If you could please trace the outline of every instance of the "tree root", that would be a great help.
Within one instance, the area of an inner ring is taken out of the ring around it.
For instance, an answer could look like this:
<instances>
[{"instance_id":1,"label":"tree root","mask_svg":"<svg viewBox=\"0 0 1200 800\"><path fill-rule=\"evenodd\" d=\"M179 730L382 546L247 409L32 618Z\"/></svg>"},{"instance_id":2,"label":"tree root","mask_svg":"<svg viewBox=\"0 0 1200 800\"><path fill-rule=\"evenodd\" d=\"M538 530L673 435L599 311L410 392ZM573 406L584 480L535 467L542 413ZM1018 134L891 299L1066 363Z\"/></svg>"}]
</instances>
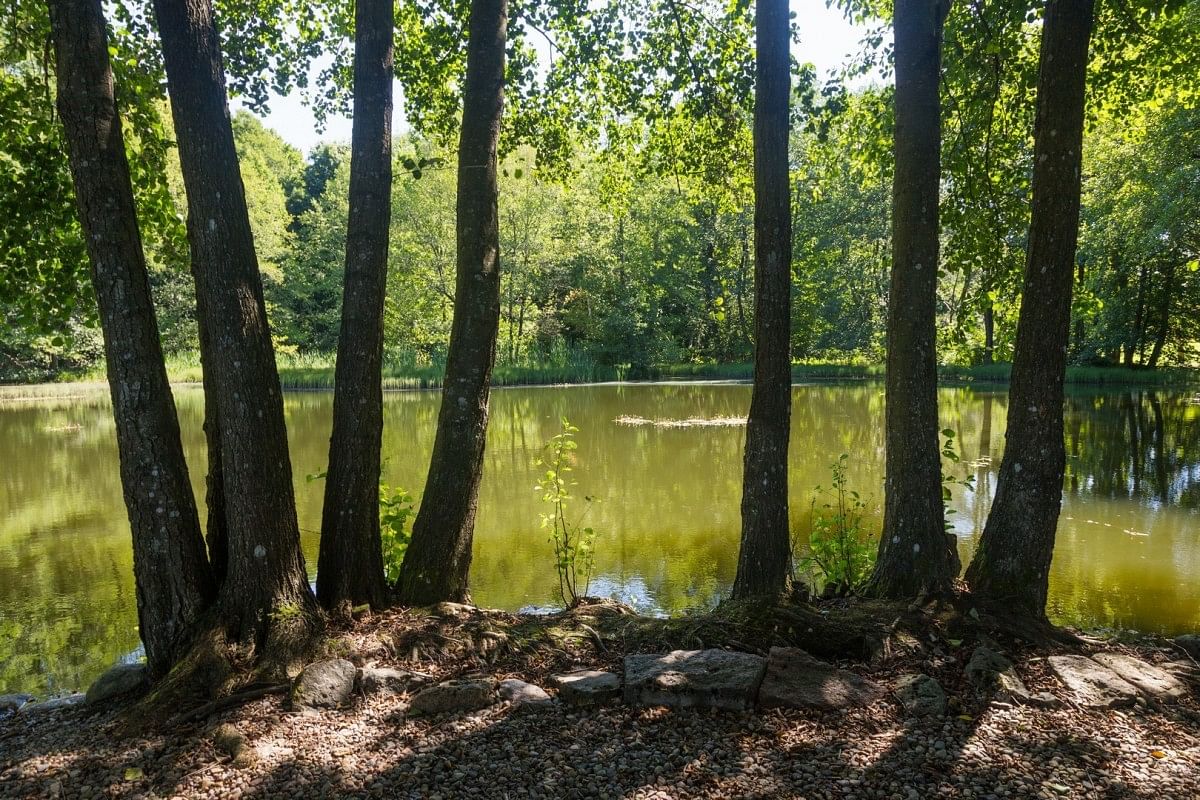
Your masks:
<instances>
[{"instance_id":1,"label":"tree root","mask_svg":"<svg viewBox=\"0 0 1200 800\"><path fill-rule=\"evenodd\" d=\"M222 712L268 695L285 693L291 686L287 683L283 683L244 690L228 696L211 701L195 709L176 716L170 719L164 724L164 728L172 728Z\"/></svg>"}]
</instances>

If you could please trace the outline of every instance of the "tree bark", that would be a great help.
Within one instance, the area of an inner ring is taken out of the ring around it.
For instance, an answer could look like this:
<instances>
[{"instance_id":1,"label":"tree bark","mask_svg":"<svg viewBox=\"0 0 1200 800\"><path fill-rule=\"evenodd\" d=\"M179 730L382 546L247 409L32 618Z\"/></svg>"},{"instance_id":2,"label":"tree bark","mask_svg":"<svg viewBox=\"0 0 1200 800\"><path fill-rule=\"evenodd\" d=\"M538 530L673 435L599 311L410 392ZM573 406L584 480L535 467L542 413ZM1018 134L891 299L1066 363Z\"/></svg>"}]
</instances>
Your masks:
<instances>
[{"instance_id":1,"label":"tree bark","mask_svg":"<svg viewBox=\"0 0 1200 800\"><path fill-rule=\"evenodd\" d=\"M990 300L983 311L984 337L984 350L981 362L985 365L990 365L994 363L995 341L994 335L995 329L995 322L994 307Z\"/></svg>"},{"instance_id":2,"label":"tree bark","mask_svg":"<svg viewBox=\"0 0 1200 800\"><path fill-rule=\"evenodd\" d=\"M316 610L300 547L282 399L254 245L230 122L218 36L210 0L154 0L188 206L187 225L202 328L209 351L202 354L217 408L226 532L226 572L216 600L218 617L231 639L264 645L276 619L298 612L305 619Z\"/></svg>"},{"instance_id":3,"label":"tree bark","mask_svg":"<svg viewBox=\"0 0 1200 800\"><path fill-rule=\"evenodd\" d=\"M344 294L335 378L332 431L323 510L316 595L325 608L368 603L377 609L386 605L386 590L381 549L378 494L383 423L382 379L383 317L386 284L392 176L391 139L393 47L393 0L356 0L355 13L354 102Z\"/></svg>"},{"instance_id":4,"label":"tree bark","mask_svg":"<svg viewBox=\"0 0 1200 800\"><path fill-rule=\"evenodd\" d=\"M895 169L893 189L893 259L889 300L885 402L886 475L884 521L878 559L867 589L874 595L898 599L951 592L960 567L955 538L945 530L938 428L935 312L939 248L940 112L939 90L942 31L948 7L946 0L897 0L895 7Z\"/></svg>"},{"instance_id":5,"label":"tree bark","mask_svg":"<svg viewBox=\"0 0 1200 800\"><path fill-rule=\"evenodd\" d=\"M197 624L214 599L215 592L181 442L178 420L165 368L151 294L109 58L106 26L100 0L49 0L49 10L57 64L57 103L67 142L79 216L92 268L92 277L99 308L115 422L123 492L132 532L139 630L151 672L163 675L190 644Z\"/></svg>"},{"instance_id":6,"label":"tree bark","mask_svg":"<svg viewBox=\"0 0 1200 800\"><path fill-rule=\"evenodd\" d=\"M1000 469L996 494L984 533L965 577L981 603L1031 617L1044 618L1049 574L1062 495L1065 458L1063 419L1065 370L1080 203L1082 138L1089 42L1093 15L1093 0L1049 0L1042 30L1032 188L1032 210L1027 260L1011 382L1005 452Z\"/></svg>"},{"instance_id":7,"label":"tree bark","mask_svg":"<svg viewBox=\"0 0 1200 800\"><path fill-rule=\"evenodd\" d=\"M787 0L758 0L756 7L756 72L754 126L755 216L755 337L754 380L746 433L741 511L742 526L738 565L733 588L733 598L776 593L785 589L790 575L790 533L788 515L788 460L791 401L790 325L790 290L792 250L788 148L790 77L790 20Z\"/></svg>"},{"instance_id":8,"label":"tree bark","mask_svg":"<svg viewBox=\"0 0 1200 800\"><path fill-rule=\"evenodd\" d=\"M503 106L507 0L471 0L457 186L457 262L454 313L436 435L427 482L397 586L400 601L410 605L467 600L473 531L488 419L490 381L498 339L500 270L497 168L497 147Z\"/></svg>"}]
</instances>

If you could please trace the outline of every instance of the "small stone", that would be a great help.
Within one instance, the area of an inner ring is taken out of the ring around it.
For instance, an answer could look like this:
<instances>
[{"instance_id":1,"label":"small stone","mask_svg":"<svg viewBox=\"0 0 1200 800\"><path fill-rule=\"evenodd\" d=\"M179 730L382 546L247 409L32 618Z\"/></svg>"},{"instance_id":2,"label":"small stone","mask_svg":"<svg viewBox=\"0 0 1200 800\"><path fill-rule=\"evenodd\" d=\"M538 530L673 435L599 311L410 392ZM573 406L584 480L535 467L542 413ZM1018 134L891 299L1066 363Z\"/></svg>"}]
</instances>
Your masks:
<instances>
[{"instance_id":1,"label":"small stone","mask_svg":"<svg viewBox=\"0 0 1200 800\"><path fill-rule=\"evenodd\" d=\"M551 702L550 696L539 686L516 679L505 679L498 684L497 691L500 698L517 706L546 704Z\"/></svg>"},{"instance_id":2,"label":"small stone","mask_svg":"<svg viewBox=\"0 0 1200 800\"><path fill-rule=\"evenodd\" d=\"M293 707L338 708L348 705L351 700L357 676L357 669L349 660L339 658L315 662L305 667L297 677L292 688L291 701Z\"/></svg>"},{"instance_id":3,"label":"small stone","mask_svg":"<svg viewBox=\"0 0 1200 800\"><path fill-rule=\"evenodd\" d=\"M944 690L934 678L923 674L906 674L897 679L894 692L908 714L914 716L940 716L945 713L947 700Z\"/></svg>"},{"instance_id":4,"label":"small stone","mask_svg":"<svg viewBox=\"0 0 1200 800\"><path fill-rule=\"evenodd\" d=\"M1047 659L1052 670L1074 695L1075 703L1088 708L1101 709L1133 706L1137 694L1136 688L1104 666L1087 657L1075 655L1055 655Z\"/></svg>"},{"instance_id":5,"label":"small stone","mask_svg":"<svg viewBox=\"0 0 1200 800\"><path fill-rule=\"evenodd\" d=\"M772 647L770 651L765 674L758 695L758 704L763 707L805 708L828 711L864 705L879 700L885 693L882 687L850 671L841 669L813 657L799 648Z\"/></svg>"},{"instance_id":6,"label":"small stone","mask_svg":"<svg viewBox=\"0 0 1200 800\"><path fill-rule=\"evenodd\" d=\"M141 690L149 685L149 673L146 664L136 663L132 664L119 664L109 669L93 682L87 691L85 702L90 705L101 703Z\"/></svg>"},{"instance_id":7,"label":"small stone","mask_svg":"<svg viewBox=\"0 0 1200 800\"><path fill-rule=\"evenodd\" d=\"M495 680L490 678L446 681L426 688L416 694L412 699L410 706L410 713L431 715L448 714L477 710L495 703Z\"/></svg>"},{"instance_id":8,"label":"small stone","mask_svg":"<svg viewBox=\"0 0 1200 800\"><path fill-rule=\"evenodd\" d=\"M744 653L711 649L698 651L679 650L659 655L630 655L625 657L625 701L633 705L710 708L745 710L752 708L766 669L766 660L759 656Z\"/></svg>"},{"instance_id":9,"label":"small stone","mask_svg":"<svg viewBox=\"0 0 1200 800\"><path fill-rule=\"evenodd\" d=\"M239 770L253 765L257 760L257 755L253 749L248 746L246 737L237 727L229 723L224 723L217 726L210 735L214 748L231 759L231 765Z\"/></svg>"},{"instance_id":10,"label":"small stone","mask_svg":"<svg viewBox=\"0 0 1200 800\"><path fill-rule=\"evenodd\" d=\"M621 693L621 682L618 676L610 672L591 670L577 670L568 673L552 675L549 679L550 685L558 690L559 697L568 704L582 706L604 703L619 697Z\"/></svg>"},{"instance_id":11,"label":"small stone","mask_svg":"<svg viewBox=\"0 0 1200 800\"><path fill-rule=\"evenodd\" d=\"M1112 671L1146 695L1152 698L1167 702L1173 702L1186 696L1188 692L1186 685L1176 677L1164 670L1134 657L1119 653L1098 653L1092 659Z\"/></svg>"},{"instance_id":12,"label":"small stone","mask_svg":"<svg viewBox=\"0 0 1200 800\"><path fill-rule=\"evenodd\" d=\"M1061 703L1057 698L1046 692L1031 693L1020 678L1010 660L984 646L979 646L975 650L964 671L970 682L982 691L993 692L999 701L1045 708L1057 707Z\"/></svg>"}]
</instances>

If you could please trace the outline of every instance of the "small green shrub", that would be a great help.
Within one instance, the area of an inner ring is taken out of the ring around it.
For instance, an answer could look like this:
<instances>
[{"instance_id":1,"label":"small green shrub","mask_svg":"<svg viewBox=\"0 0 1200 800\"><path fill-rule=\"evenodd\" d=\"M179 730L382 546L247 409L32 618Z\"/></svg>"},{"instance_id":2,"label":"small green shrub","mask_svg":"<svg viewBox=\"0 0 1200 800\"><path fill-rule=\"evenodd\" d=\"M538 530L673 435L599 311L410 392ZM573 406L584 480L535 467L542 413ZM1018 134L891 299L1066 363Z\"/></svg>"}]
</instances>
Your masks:
<instances>
[{"instance_id":1,"label":"small green shrub","mask_svg":"<svg viewBox=\"0 0 1200 800\"><path fill-rule=\"evenodd\" d=\"M554 546L555 564L559 582L559 593L563 603L569 607L576 605L588 593L594 566L596 532L590 527L583 527L582 523L596 498L584 496L585 509L576 520L572 521L567 518L568 501L574 500L570 490L578 483L568 477L574 468L570 464L578 447L574 437L578 430L564 416L561 420L561 431L544 446L544 455L537 460L537 464L547 469L534 490L542 492L542 501L552 507L552 512L540 514L542 529L548 529Z\"/></svg>"},{"instance_id":2,"label":"small green shrub","mask_svg":"<svg viewBox=\"0 0 1200 800\"><path fill-rule=\"evenodd\" d=\"M826 586L834 586L838 593L858 594L863 589L871 573L877 554L876 536L866 528L863 521L869 507L858 492L849 488L846 472L849 455L843 454L831 466L831 483L829 487L816 487L812 501L808 542L801 549L794 540L793 551L797 571L806 573L811 580L820 577ZM802 556L795 558L796 551L802 551Z\"/></svg>"},{"instance_id":3,"label":"small green shrub","mask_svg":"<svg viewBox=\"0 0 1200 800\"><path fill-rule=\"evenodd\" d=\"M385 574L388 583L394 583L398 578L403 559L411 539L411 532L408 528L408 521L415 513L415 503L412 494L401 488L393 489L381 479L379 485L379 504L381 547ZM327 479L327 470L323 470L306 475L306 482Z\"/></svg>"},{"instance_id":4,"label":"small green shrub","mask_svg":"<svg viewBox=\"0 0 1200 800\"><path fill-rule=\"evenodd\" d=\"M379 490L380 524L382 554L386 578L389 584L395 583L398 578L405 553L411 540L411 532L408 528L408 521L415 513L414 499L410 493L402 489L392 489L381 480Z\"/></svg>"}]
</instances>

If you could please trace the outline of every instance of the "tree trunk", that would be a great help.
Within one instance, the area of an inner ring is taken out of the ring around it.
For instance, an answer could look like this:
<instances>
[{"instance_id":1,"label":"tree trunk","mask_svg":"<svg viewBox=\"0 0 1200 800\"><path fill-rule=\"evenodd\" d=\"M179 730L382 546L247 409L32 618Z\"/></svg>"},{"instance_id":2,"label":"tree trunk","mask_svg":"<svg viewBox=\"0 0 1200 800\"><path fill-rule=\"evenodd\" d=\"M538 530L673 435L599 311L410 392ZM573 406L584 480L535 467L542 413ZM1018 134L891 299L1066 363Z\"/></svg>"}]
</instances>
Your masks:
<instances>
[{"instance_id":1,"label":"tree trunk","mask_svg":"<svg viewBox=\"0 0 1200 800\"><path fill-rule=\"evenodd\" d=\"M498 338L500 261L498 215L497 148L503 104L507 11L507 0L471 0L457 186L457 271L453 320L436 435L427 482L397 587L401 602L412 605L467 600L473 531L488 419L490 381Z\"/></svg>"},{"instance_id":2,"label":"tree trunk","mask_svg":"<svg viewBox=\"0 0 1200 800\"><path fill-rule=\"evenodd\" d=\"M92 267L93 283L99 308L115 422L123 492L132 532L139 629L151 671L163 675L190 645L197 623L214 599L215 592L181 442L177 415L165 368L146 267L109 58L106 26L100 0L49 0L49 10L57 64L57 103L67 142L79 216Z\"/></svg>"},{"instance_id":3,"label":"tree trunk","mask_svg":"<svg viewBox=\"0 0 1200 800\"><path fill-rule=\"evenodd\" d=\"M949 3L938 0L897 0L895 7L895 170L893 190L893 260L889 300L885 402L886 475L884 521L878 559L867 590L874 595L899 599L950 592L959 570L956 541L945 529L938 433L935 311L939 248L940 114L939 89L942 30Z\"/></svg>"},{"instance_id":4,"label":"tree trunk","mask_svg":"<svg viewBox=\"0 0 1200 800\"><path fill-rule=\"evenodd\" d=\"M995 340L994 338L995 324L994 307L990 300L983 310L984 338L985 337L982 361L983 365L990 365L994 363Z\"/></svg>"},{"instance_id":5,"label":"tree trunk","mask_svg":"<svg viewBox=\"0 0 1200 800\"><path fill-rule=\"evenodd\" d=\"M780 592L786 588L791 568L788 511L788 460L791 401L790 325L790 287L792 250L788 148L790 77L790 20L787 0L758 0L756 7L756 72L754 125L755 231L755 270L754 379L745 441L741 541L732 597L739 598Z\"/></svg>"},{"instance_id":6,"label":"tree trunk","mask_svg":"<svg viewBox=\"0 0 1200 800\"><path fill-rule=\"evenodd\" d=\"M1135 354L1140 350L1144 335L1145 300L1146 296L1147 267L1144 261L1139 268L1137 296L1133 326L1125 348L1124 365L1128 367L1133 367Z\"/></svg>"},{"instance_id":7,"label":"tree trunk","mask_svg":"<svg viewBox=\"0 0 1200 800\"><path fill-rule=\"evenodd\" d=\"M1164 277L1162 299L1159 311L1158 329L1147 364L1152 369L1157 367L1169 332L1170 324L1170 314L1174 299L1176 266L1173 261L1168 268Z\"/></svg>"},{"instance_id":8,"label":"tree trunk","mask_svg":"<svg viewBox=\"0 0 1200 800\"><path fill-rule=\"evenodd\" d=\"M985 530L966 576L974 594L985 604L1033 617L1044 618L1049 574L1062 495L1065 460L1063 415L1065 370L1080 203L1082 136L1088 51L1094 0L1049 0L1042 31L1032 187L1032 210L1027 260L1011 382L1005 452L1000 469L996 494Z\"/></svg>"},{"instance_id":9,"label":"tree trunk","mask_svg":"<svg viewBox=\"0 0 1200 800\"><path fill-rule=\"evenodd\" d=\"M303 619L316 610L301 553L282 400L262 288L228 110L218 37L210 0L154 0L188 205L188 233L202 329L210 351L202 354L217 408L226 530L226 572L216 600L219 620L233 639L263 645L275 619L298 612Z\"/></svg>"},{"instance_id":10,"label":"tree trunk","mask_svg":"<svg viewBox=\"0 0 1200 800\"><path fill-rule=\"evenodd\" d=\"M393 48L393 0L356 0L355 15L354 104L344 297L336 367L333 422L323 510L316 596L325 608L367 603L378 609L386 604L386 590L380 538L379 505L380 453L383 427L382 379L383 319L386 283L392 175L391 136Z\"/></svg>"}]
</instances>

